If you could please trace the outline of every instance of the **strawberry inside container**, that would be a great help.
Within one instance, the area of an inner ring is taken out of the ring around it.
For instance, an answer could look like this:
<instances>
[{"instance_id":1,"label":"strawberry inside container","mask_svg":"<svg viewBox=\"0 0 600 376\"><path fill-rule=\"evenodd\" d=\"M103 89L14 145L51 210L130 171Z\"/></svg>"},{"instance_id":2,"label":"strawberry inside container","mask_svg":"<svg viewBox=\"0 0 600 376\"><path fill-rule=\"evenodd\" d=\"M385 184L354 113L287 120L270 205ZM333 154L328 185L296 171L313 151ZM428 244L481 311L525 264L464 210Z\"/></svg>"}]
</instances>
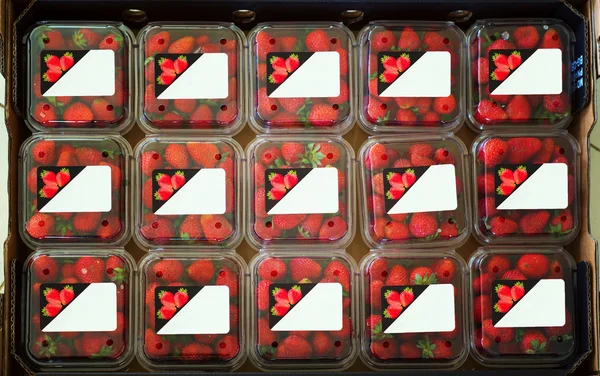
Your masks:
<instances>
[{"instance_id":1,"label":"strawberry inside container","mask_svg":"<svg viewBox=\"0 0 600 376\"><path fill-rule=\"evenodd\" d=\"M367 132L375 132L414 131L451 130L461 125L464 118L464 87L463 80L466 74L466 60L464 48L465 38L464 33L451 22L398 22L382 21L371 23L362 30L359 37L362 88L359 117L360 123Z\"/></svg>"},{"instance_id":2,"label":"strawberry inside container","mask_svg":"<svg viewBox=\"0 0 600 376\"><path fill-rule=\"evenodd\" d=\"M246 44L245 35L233 24L211 24L173 25L158 23L152 23L140 32L140 71L143 76L140 80L140 120L144 130L148 133L167 133L171 132L236 134L244 123L244 100L240 97L244 91L244 80L241 73L242 52Z\"/></svg>"},{"instance_id":3,"label":"strawberry inside container","mask_svg":"<svg viewBox=\"0 0 600 376\"><path fill-rule=\"evenodd\" d=\"M355 309L353 301L355 294L354 276L356 267L352 258L343 251L319 252L304 252L291 250L282 252L261 251L253 260L250 266L252 282L251 293L252 324L249 354L250 360L261 370L293 370L299 367L342 370L350 366L357 357L357 346L354 332L356 325L353 313Z\"/></svg>"},{"instance_id":4,"label":"strawberry inside container","mask_svg":"<svg viewBox=\"0 0 600 376\"><path fill-rule=\"evenodd\" d=\"M271 24L261 24L251 31L249 38L251 76L250 81L250 123L257 132L266 133L312 132L345 133L353 124L354 120L352 94L353 78L351 74L352 60L351 52L355 44L353 34L340 23L317 23L311 24L289 23L275 23Z\"/></svg>"},{"instance_id":5,"label":"strawberry inside container","mask_svg":"<svg viewBox=\"0 0 600 376\"><path fill-rule=\"evenodd\" d=\"M471 258L471 294L473 314L471 346L472 353L477 361L487 366L499 367L530 366L560 366L567 363L577 348L574 275L576 266L571 256L561 248L550 248L532 247L525 250L501 248L481 248Z\"/></svg>"},{"instance_id":6,"label":"strawberry inside container","mask_svg":"<svg viewBox=\"0 0 600 376\"><path fill-rule=\"evenodd\" d=\"M79 136L37 135L26 140L21 149L20 158L22 165L21 181L22 195L20 219L21 223L20 229L23 240L32 247L43 245L61 244L74 246L78 244L106 244L121 245L128 239L129 233L127 209L129 197L126 181L129 177L128 160L131 154L130 146L119 136Z\"/></svg>"},{"instance_id":7,"label":"strawberry inside container","mask_svg":"<svg viewBox=\"0 0 600 376\"><path fill-rule=\"evenodd\" d=\"M44 370L55 368L65 369L84 368L118 369L127 365L133 356L133 324L130 320L132 295L130 285L135 266L132 258L121 249L108 249L91 252L78 250L74 251L55 250L50 251L42 249L31 255L24 266L27 321L24 323L25 337L25 355L38 368Z\"/></svg>"},{"instance_id":8,"label":"strawberry inside container","mask_svg":"<svg viewBox=\"0 0 600 376\"><path fill-rule=\"evenodd\" d=\"M142 247L160 247L164 246L177 247L234 247L242 240L240 195L241 191L240 165L242 149L234 140L227 138L195 138L151 137L144 140L136 149L136 192L135 238Z\"/></svg>"},{"instance_id":9,"label":"strawberry inside container","mask_svg":"<svg viewBox=\"0 0 600 376\"><path fill-rule=\"evenodd\" d=\"M353 152L343 139L336 137L309 136L303 137L266 136L255 139L247 148L247 158L250 179L248 193L249 224L247 228L248 241L256 248L276 246L287 247L297 245L312 247L319 247L325 244L332 246L343 246L352 239L354 224L353 205L354 191L352 182L353 176Z\"/></svg>"},{"instance_id":10,"label":"strawberry inside container","mask_svg":"<svg viewBox=\"0 0 600 376\"><path fill-rule=\"evenodd\" d=\"M574 37L572 30L559 19L532 19L525 22L521 20L481 20L476 22L468 32L469 64L468 111L469 125L477 131L509 126L543 126L557 128L566 128L572 119L571 80L571 70L572 48Z\"/></svg>"},{"instance_id":11,"label":"strawberry inside container","mask_svg":"<svg viewBox=\"0 0 600 376\"><path fill-rule=\"evenodd\" d=\"M407 253L397 254L373 251L361 261L361 272L362 284L365 295L361 312L363 312L361 337L362 341L361 355L368 366L374 369L399 368L435 368L454 369L459 367L468 356L467 341L467 315L464 308L466 303L465 294L466 265L463 259L453 252L423 254Z\"/></svg>"},{"instance_id":12,"label":"strawberry inside container","mask_svg":"<svg viewBox=\"0 0 600 376\"><path fill-rule=\"evenodd\" d=\"M201 255L170 250L166 252L152 252L140 262L141 283L140 306L141 337L138 352L138 358L144 367L153 370L186 369L219 370L233 370L240 366L245 358L245 333L244 329L245 311L245 283L246 265L242 258L233 252L208 252Z\"/></svg>"},{"instance_id":13,"label":"strawberry inside container","mask_svg":"<svg viewBox=\"0 0 600 376\"><path fill-rule=\"evenodd\" d=\"M481 241L492 244L513 242L526 243L540 243L567 244L577 235L580 226L578 205L579 175L579 146L574 138L564 131L555 133L501 134L485 135L476 140L472 150L474 157L474 190L477 203L475 210L475 234Z\"/></svg>"},{"instance_id":14,"label":"strawberry inside container","mask_svg":"<svg viewBox=\"0 0 600 376\"><path fill-rule=\"evenodd\" d=\"M103 129L118 132L125 132L133 123L132 91L134 79L131 71L133 34L124 24L108 22L93 22L84 24L68 23L42 23L34 27L27 36L28 70L28 90L26 117L27 123L34 131L80 132L85 128Z\"/></svg>"},{"instance_id":15,"label":"strawberry inside container","mask_svg":"<svg viewBox=\"0 0 600 376\"><path fill-rule=\"evenodd\" d=\"M375 247L428 247L444 245L456 246L465 242L470 233L470 210L467 198L467 167L465 159L466 149L460 140L450 135L443 136L397 137L372 137L362 146L359 156L362 183L361 192L364 214L363 230L366 242Z\"/></svg>"}]
</instances>

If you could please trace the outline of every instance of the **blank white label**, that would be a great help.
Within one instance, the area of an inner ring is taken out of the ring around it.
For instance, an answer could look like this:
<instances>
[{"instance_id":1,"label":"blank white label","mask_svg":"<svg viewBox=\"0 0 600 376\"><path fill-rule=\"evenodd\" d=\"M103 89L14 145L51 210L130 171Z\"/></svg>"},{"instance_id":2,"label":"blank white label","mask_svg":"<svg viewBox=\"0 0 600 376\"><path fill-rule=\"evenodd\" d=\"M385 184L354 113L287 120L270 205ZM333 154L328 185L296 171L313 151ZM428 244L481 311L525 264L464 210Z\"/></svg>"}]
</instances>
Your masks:
<instances>
[{"instance_id":1,"label":"blank white label","mask_svg":"<svg viewBox=\"0 0 600 376\"><path fill-rule=\"evenodd\" d=\"M380 97L448 97L451 93L451 54L447 51L429 51L424 54L387 88L380 95Z\"/></svg>"},{"instance_id":2,"label":"blank white label","mask_svg":"<svg viewBox=\"0 0 600 376\"><path fill-rule=\"evenodd\" d=\"M562 61L562 51L559 49L538 49L527 59L494 90L491 95L532 95L559 94L563 92L562 72L563 68Z\"/></svg>"}]
</instances>

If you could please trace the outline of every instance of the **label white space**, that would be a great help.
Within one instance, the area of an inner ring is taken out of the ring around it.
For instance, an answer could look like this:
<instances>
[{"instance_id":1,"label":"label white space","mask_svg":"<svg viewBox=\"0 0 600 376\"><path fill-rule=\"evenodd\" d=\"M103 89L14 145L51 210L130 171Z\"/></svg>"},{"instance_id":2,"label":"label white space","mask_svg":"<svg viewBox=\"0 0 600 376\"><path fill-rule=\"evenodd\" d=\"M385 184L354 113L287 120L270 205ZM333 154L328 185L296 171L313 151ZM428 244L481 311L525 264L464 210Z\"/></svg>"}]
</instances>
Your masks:
<instances>
[{"instance_id":1,"label":"label white space","mask_svg":"<svg viewBox=\"0 0 600 376\"><path fill-rule=\"evenodd\" d=\"M563 163L545 163L536 171L532 174L520 185L513 192L509 197L496 208L500 210L516 210L539 209L565 209L568 205L568 166Z\"/></svg>"},{"instance_id":2,"label":"label white space","mask_svg":"<svg viewBox=\"0 0 600 376\"><path fill-rule=\"evenodd\" d=\"M438 284L428 286L400 315L384 332L385 334L404 333L452 332L455 328L455 307L454 286L451 284Z\"/></svg>"},{"instance_id":3,"label":"label white space","mask_svg":"<svg viewBox=\"0 0 600 376\"><path fill-rule=\"evenodd\" d=\"M563 90L562 75L563 77L562 52L560 49L538 49L527 59L490 94L495 95L529 95L560 94Z\"/></svg>"},{"instance_id":4,"label":"label white space","mask_svg":"<svg viewBox=\"0 0 600 376\"><path fill-rule=\"evenodd\" d=\"M276 214L304 214L327 213L337 213L339 209L338 169L333 167L326 167L322 168L314 168L287 193L267 214L271 215Z\"/></svg>"},{"instance_id":5,"label":"label white space","mask_svg":"<svg viewBox=\"0 0 600 376\"><path fill-rule=\"evenodd\" d=\"M108 282L106 283L92 283L84 290L45 327L42 330L42 332L109 332L117 329L117 288L115 283Z\"/></svg>"},{"instance_id":6,"label":"label white space","mask_svg":"<svg viewBox=\"0 0 600 376\"><path fill-rule=\"evenodd\" d=\"M203 334L227 334L230 330L230 317L229 288L226 286L205 286L164 325L156 334L161 335Z\"/></svg>"},{"instance_id":7,"label":"label white space","mask_svg":"<svg viewBox=\"0 0 600 376\"><path fill-rule=\"evenodd\" d=\"M62 75L58 81L42 95L48 97L61 96L111 96L115 94L115 51L107 49L100 50L91 50L87 53L66 72Z\"/></svg>"},{"instance_id":8,"label":"label white space","mask_svg":"<svg viewBox=\"0 0 600 376\"><path fill-rule=\"evenodd\" d=\"M226 53L204 53L192 64L170 85L156 99L222 99L228 97L228 57Z\"/></svg>"},{"instance_id":9,"label":"label white space","mask_svg":"<svg viewBox=\"0 0 600 376\"><path fill-rule=\"evenodd\" d=\"M447 51L429 51L424 54L413 64L396 80L380 94L380 97L448 97L451 93L451 54Z\"/></svg>"},{"instance_id":10,"label":"label white space","mask_svg":"<svg viewBox=\"0 0 600 376\"><path fill-rule=\"evenodd\" d=\"M387 214L396 214L422 212L431 212L455 210L458 206L456 181L455 166L450 163L445 165L434 165L429 167L423 174L397 202L390 210Z\"/></svg>"},{"instance_id":11,"label":"label white space","mask_svg":"<svg viewBox=\"0 0 600 376\"><path fill-rule=\"evenodd\" d=\"M40 211L41 213L84 212L110 212L112 207L112 197L111 170L110 166L104 165L100 166L87 166L78 174L47 203Z\"/></svg>"},{"instance_id":12,"label":"label white space","mask_svg":"<svg viewBox=\"0 0 600 376\"><path fill-rule=\"evenodd\" d=\"M493 327L502 328L541 327L561 327L565 325L566 321L566 315L565 284L563 279L548 279L546 280L541 280L519 300L517 304L496 323Z\"/></svg>"},{"instance_id":13,"label":"label white space","mask_svg":"<svg viewBox=\"0 0 600 376\"><path fill-rule=\"evenodd\" d=\"M226 177L225 170L221 168L206 168L198 171L189 181L173 194L173 196L162 205L155 213L158 215L184 215L223 214L226 210Z\"/></svg>"},{"instance_id":14,"label":"label white space","mask_svg":"<svg viewBox=\"0 0 600 376\"><path fill-rule=\"evenodd\" d=\"M334 51L323 51L321 52L316 52L308 59L268 96L272 98L301 98L336 97L340 95L340 56L338 52Z\"/></svg>"},{"instance_id":15,"label":"label white space","mask_svg":"<svg viewBox=\"0 0 600 376\"><path fill-rule=\"evenodd\" d=\"M318 283L272 328L272 331L338 331L342 329L343 325L343 290L341 284L337 283Z\"/></svg>"}]
</instances>

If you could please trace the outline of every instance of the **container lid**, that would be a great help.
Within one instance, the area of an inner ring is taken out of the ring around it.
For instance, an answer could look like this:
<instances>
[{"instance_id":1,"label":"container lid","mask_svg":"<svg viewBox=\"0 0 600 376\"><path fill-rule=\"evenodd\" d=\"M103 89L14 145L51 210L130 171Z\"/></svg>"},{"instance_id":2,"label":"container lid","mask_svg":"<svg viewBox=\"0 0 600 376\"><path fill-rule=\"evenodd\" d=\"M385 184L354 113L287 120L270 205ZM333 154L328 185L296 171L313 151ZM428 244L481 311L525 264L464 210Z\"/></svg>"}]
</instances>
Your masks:
<instances>
[{"instance_id":1,"label":"container lid","mask_svg":"<svg viewBox=\"0 0 600 376\"><path fill-rule=\"evenodd\" d=\"M30 256L25 264L25 334L24 339L25 355L37 368L44 369L56 368L75 369L104 368L117 369L126 366L133 356L133 325L130 321L132 314L131 301L132 297L130 285L135 266L131 257L121 249L109 249L99 250L79 249L71 251L54 249L50 251L42 249Z\"/></svg>"}]
</instances>

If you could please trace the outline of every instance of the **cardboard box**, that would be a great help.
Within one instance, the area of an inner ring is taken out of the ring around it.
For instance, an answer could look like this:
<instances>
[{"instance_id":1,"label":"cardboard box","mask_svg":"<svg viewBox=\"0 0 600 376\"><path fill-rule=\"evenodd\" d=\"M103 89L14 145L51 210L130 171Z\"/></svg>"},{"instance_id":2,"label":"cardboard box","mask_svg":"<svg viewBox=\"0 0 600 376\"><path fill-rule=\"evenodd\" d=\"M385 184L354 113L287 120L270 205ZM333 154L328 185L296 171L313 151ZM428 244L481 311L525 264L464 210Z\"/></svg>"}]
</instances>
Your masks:
<instances>
[{"instance_id":1,"label":"cardboard box","mask_svg":"<svg viewBox=\"0 0 600 376\"><path fill-rule=\"evenodd\" d=\"M576 368L579 374L597 373L600 367L598 358L597 261L597 244L589 232L589 134L595 122L596 37L594 23L600 21L592 16L597 2L577 2L572 5L556 0L531 0L512 2L499 0L488 2L440 0L436 1L388 2L384 1L363 2L352 0L341 2L320 2L315 0L292 2L275 2L264 0L247 3L223 1L216 8L213 2L204 0L170 1L168 7L160 0L131 0L122 3L79 0L18 1L4 0L0 22L3 37L3 73L7 79L6 102L0 100L0 113L6 111L5 119L10 140L8 146L3 138L3 127L0 133L0 211L0 230L5 228L2 219L9 218L9 236L5 244L4 261L4 275L7 288L0 303L0 320L2 336L0 366L4 374L14 375L33 372L20 355L21 270L23 261L31 251L23 245L18 232L18 152L20 144L31 134L19 114L24 96L23 71L24 52L22 42L25 31L36 22L46 20L125 20L134 31L144 26L146 20L138 13L127 10L133 8L143 10L150 21L171 20L200 21L220 20L227 21L244 14L242 21L249 21L251 14L247 12L231 13L243 7L255 11L255 17L247 23L238 23L245 30L252 28L256 22L304 20L345 20L350 28L356 32L368 21L394 18L443 20L449 16L465 18L465 11L472 12L471 18L457 25L467 28L473 20L494 17L552 17L561 19L572 27L577 37L576 60L581 57L574 73L583 75L575 95L574 107L579 109L569 128L570 133L577 138L582 148L581 193L582 230L576 239L566 247L579 264L579 302L584 304L579 311L579 327L584 329L578 355L565 369L526 372L542 375L563 374ZM358 261L368 250L360 235L358 226L354 242L346 249ZM357 150L368 136L356 125L344 138ZM466 260L479 246L474 239L470 240L456 251ZM460 369L486 373L508 374L507 371L485 371L470 358ZM248 126L234 138L244 147L255 135ZM477 135L464 125L457 134L468 146ZM144 135L138 126L124 136L134 146ZM248 261L256 252L244 242L237 249L238 253ZM125 247L137 260L145 253L131 240ZM9 211L3 210L5 171L8 171ZM367 368L358 360L350 371L366 372ZM129 372L143 371L135 360L129 367ZM247 362L239 371L251 372L256 370ZM3 153L9 152L8 167ZM347 9L357 9L365 13L358 13ZM526 371L520 370L513 374L521 374ZM143 22L134 22L137 16Z\"/></svg>"}]
</instances>

